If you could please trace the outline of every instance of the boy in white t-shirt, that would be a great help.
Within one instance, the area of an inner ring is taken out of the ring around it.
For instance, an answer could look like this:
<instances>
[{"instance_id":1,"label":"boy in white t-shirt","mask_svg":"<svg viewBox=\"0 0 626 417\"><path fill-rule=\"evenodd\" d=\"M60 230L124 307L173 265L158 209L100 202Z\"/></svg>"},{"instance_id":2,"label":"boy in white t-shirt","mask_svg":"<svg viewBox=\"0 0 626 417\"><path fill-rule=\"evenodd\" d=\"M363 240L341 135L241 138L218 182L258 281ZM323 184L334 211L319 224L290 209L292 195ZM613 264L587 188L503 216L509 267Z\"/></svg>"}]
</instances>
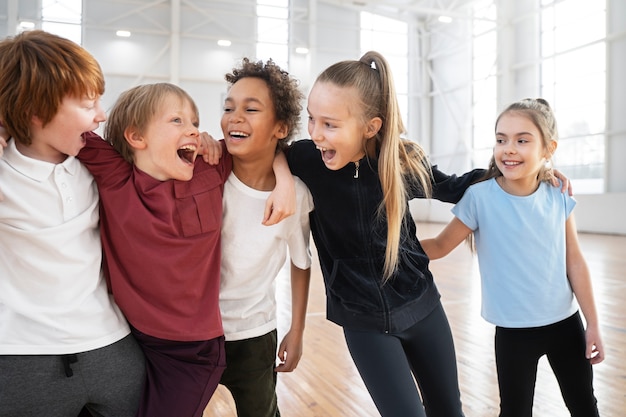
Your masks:
<instances>
[{"instance_id":1,"label":"boy in white t-shirt","mask_svg":"<svg viewBox=\"0 0 626 417\"><path fill-rule=\"evenodd\" d=\"M299 122L303 94L299 91L297 81L271 61L264 63L244 59L241 66L225 76L230 88L225 101L221 125L227 148L233 159L233 170L225 185L223 201L222 253L220 299L220 307L225 334L227 367L220 382L228 388L233 396L239 417L279 417L276 394L277 372L290 372L297 366L302 354L302 345L310 277L309 216L313 203L306 186L296 177L297 210L295 214L277 225L265 226L259 222L269 192L274 188L275 180L272 164L277 149L286 148L286 142L295 131ZM292 316L291 327L281 342L277 354L276 279L286 260L287 252L291 261ZM276 354L281 362L276 367Z\"/></svg>"},{"instance_id":2,"label":"boy in white t-shirt","mask_svg":"<svg viewBox=\"0 0 626 417\"><path fill-rule=\"evenodd\" d=\"M104 90L104 79L98 63L88 52L72 41L41 31L31 31L0 41L0 122L11 140L0 139L0 324L0 415L4 417L75 416L85 407L95 415L113 417L133 417L137 409L145 372L143 356L133 337L125 320L109 293L101 269L102 254L99 231L99 197L93 177L74 157L85 144L81 133L95 129L106 119L99 100Z\"/></svg>"}]
</instances>

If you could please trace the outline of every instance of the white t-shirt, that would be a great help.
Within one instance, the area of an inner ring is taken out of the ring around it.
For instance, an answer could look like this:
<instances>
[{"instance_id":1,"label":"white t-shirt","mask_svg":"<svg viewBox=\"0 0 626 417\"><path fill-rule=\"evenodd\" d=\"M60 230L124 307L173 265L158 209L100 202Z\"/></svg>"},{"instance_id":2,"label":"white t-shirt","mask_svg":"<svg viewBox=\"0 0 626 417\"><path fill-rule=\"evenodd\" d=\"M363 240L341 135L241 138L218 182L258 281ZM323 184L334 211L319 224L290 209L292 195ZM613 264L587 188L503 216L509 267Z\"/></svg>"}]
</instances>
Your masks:
<instances>
[{"instance_id":1,"label":"white t-shirt","mask_svg":"<svg viewBox=\"0 0 626 417\"><path fill-rule=\"evenodd\" d=\"M0 354L63 354L83 352L110 345L126 336L130 332L126 321L109 294L101 270L102 255L99 231L98 196L96 185L91 175L74 157L68 157L62 164L54 164L26 157L19 153L11 139L0 162L0 180L4 197L0 204Z\"/></svg>"},{"instance_id":2,"label":"white t-shirt","mask_svg":"<svg viewBox=\"0 0 626 417\"><path fill-rule=\"evenodd\" d=\"M514 196L503 191L494 178L471 186L452 210L456 217L474 232L476 248L481 276L482 300L482 316L488 321L498 326L513 328L537 327L552 324L571 316L578 309L566 272L565 223L575 205L575 200L558 188L542 182L537 190L529 196Z\"/></svg>"},{"instance_id":3,"label":"white t-shirt","mask_svg":"<svg viewBox=\"0 0 626 417\"><path fill-rule=\"evenodd\" d=\"M223 200L222 251L220 296L220 307L226 341L242 340L263 335L276 328L275 279L286 261L288 252L295 266L303 270L311 267L309 212L313 209L312 199L307 187L299 179L294 177L296 185L297 209L295 214L275 225L265 226L261 224L266 201L270 193L253 189L247 186L231 173L225 185Z\"/></svg>"}]
</instances>

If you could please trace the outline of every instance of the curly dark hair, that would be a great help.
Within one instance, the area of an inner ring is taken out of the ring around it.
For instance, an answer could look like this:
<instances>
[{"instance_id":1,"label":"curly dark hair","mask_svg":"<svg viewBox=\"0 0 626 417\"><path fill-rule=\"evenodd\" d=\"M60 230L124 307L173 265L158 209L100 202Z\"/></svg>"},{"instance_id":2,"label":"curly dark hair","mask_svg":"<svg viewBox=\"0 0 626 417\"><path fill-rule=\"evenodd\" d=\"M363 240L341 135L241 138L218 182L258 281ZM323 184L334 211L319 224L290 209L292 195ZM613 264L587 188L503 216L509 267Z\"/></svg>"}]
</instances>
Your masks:
<instances>
[{"instance_id":1,"label":"curly dark hair","mask_svg":"<svg viewBox=\"0 0 626 417\"><path fill-rule=\"evenodd\" d=\"M271 59L264 63L261 61L252 61L248 58L243 58L241 66L233 69L232 72L225 75L225 79L228 83L231 86L241 79L249 77L255 77L265 81L269 89L277 120L286 123L288 130L287 136L282 140L278 140L278 149L284 149L297 130L300 122L300 114L302 110L302 102L306 96L299 90L299 80L294 78L286 71L282 69Z\"/></svg>"}]
</instances>

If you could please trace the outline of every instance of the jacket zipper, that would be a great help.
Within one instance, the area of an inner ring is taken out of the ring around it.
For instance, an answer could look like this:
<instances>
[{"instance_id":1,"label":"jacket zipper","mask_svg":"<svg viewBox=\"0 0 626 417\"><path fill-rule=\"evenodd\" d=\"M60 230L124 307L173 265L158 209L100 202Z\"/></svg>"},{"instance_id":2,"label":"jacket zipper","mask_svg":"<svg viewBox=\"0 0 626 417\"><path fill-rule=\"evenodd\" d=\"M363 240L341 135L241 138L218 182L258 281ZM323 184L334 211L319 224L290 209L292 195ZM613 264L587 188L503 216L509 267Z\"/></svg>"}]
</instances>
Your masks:
<instances>
[{"instance_id":1,"label":"jacket zipper","mask_svg":"<svg viewBox=\"0 0 626 417\"><path fill-rule=\"evenodd\" d=\"M390 312L388 303L384 293L384 290L379 281L378 286L378 293L383 311L384 327L383 331L386 335L390 332L391 324ZM358 200L358 204L361 209L360 213L361 218L363 214L363 201L361 197L361 188L358 182L356 184L356 193ZM366 235L365 230L367 230L369 226L362 217L359 221L362 226L362 233L365 238ZM359 179L359 173L360 161L355 161L355 172L352 178ZM377 277L377 271L371 268L371 277ZM367 249L370 254L370 258L374 258L374 256L371 252L371 249Z\"/></svg>"}]
</instances>

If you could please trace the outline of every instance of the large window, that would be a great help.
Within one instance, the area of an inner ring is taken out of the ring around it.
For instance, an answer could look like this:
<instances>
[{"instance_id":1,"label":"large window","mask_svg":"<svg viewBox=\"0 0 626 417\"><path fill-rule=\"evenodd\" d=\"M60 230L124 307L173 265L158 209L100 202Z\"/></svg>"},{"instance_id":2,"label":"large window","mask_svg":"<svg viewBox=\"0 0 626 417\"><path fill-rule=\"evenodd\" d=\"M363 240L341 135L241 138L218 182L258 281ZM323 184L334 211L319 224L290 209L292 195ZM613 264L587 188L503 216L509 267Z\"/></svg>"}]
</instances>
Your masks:
<instances>
[{"instance_id":1,"label":"large window","mask_svg":"<svg viewBox=\"0 0 626 417\"><path fill-rule=\"evenodd\" d=\"M288 45L289 39L289 0L257 0L257 6L256 10L257 16L257 58L265 61L270 58L282 68L288 69L289 53Z\"/></svg>"},{"instance_id":2,"label":"large window","mask_svg":"<svg viewBox=\"0 0 626 417\"><path fill-rule=\"evenodd\" d=\"M360 34L361 55L368 51L373 50L381 53L386 59L391 67L400 108L405 126L408 129L407 121L408 107L408 24L405 22L366 12L361 12L360 16L361 36Z\"/></svg>"},{"instance_id":3,"label":"large window","mask_svg":"<svg viewBox=\"0 0 626 417\"><path fill-rule=\"evenodd\" d=\"M473 50L472 72L473 82L472 102L473 106L473 166L485 167L491 158L494 141L494 123L497 110L497 41L496 6L492 0L484 0L474 3L473 10L472 30L473 38L472 46Z\"/></svg>"},{"instance_id":4,"label":"large window","mask_svg":"<svg viewBox=\"0 0 626 417\"><path fill-rule=\"evenodd\" d=\"M82 0L42 0L42 29L74 41L80 45L82 42Z\"/></svg>"},{"instance_id":5,"label":"large window","mask_svg":"<svg viewBox=\"0 0 626 417\"><path fill-rule=\"evenodd\" d=\"M600 193L604 191L606 96L606 0L600 0L542 0L541 24L542 78L541 95L548 100L554 108L559 130L559 145L555 157L555 165L571 179L577 193Z\"/></svg>"}]
</instances>

